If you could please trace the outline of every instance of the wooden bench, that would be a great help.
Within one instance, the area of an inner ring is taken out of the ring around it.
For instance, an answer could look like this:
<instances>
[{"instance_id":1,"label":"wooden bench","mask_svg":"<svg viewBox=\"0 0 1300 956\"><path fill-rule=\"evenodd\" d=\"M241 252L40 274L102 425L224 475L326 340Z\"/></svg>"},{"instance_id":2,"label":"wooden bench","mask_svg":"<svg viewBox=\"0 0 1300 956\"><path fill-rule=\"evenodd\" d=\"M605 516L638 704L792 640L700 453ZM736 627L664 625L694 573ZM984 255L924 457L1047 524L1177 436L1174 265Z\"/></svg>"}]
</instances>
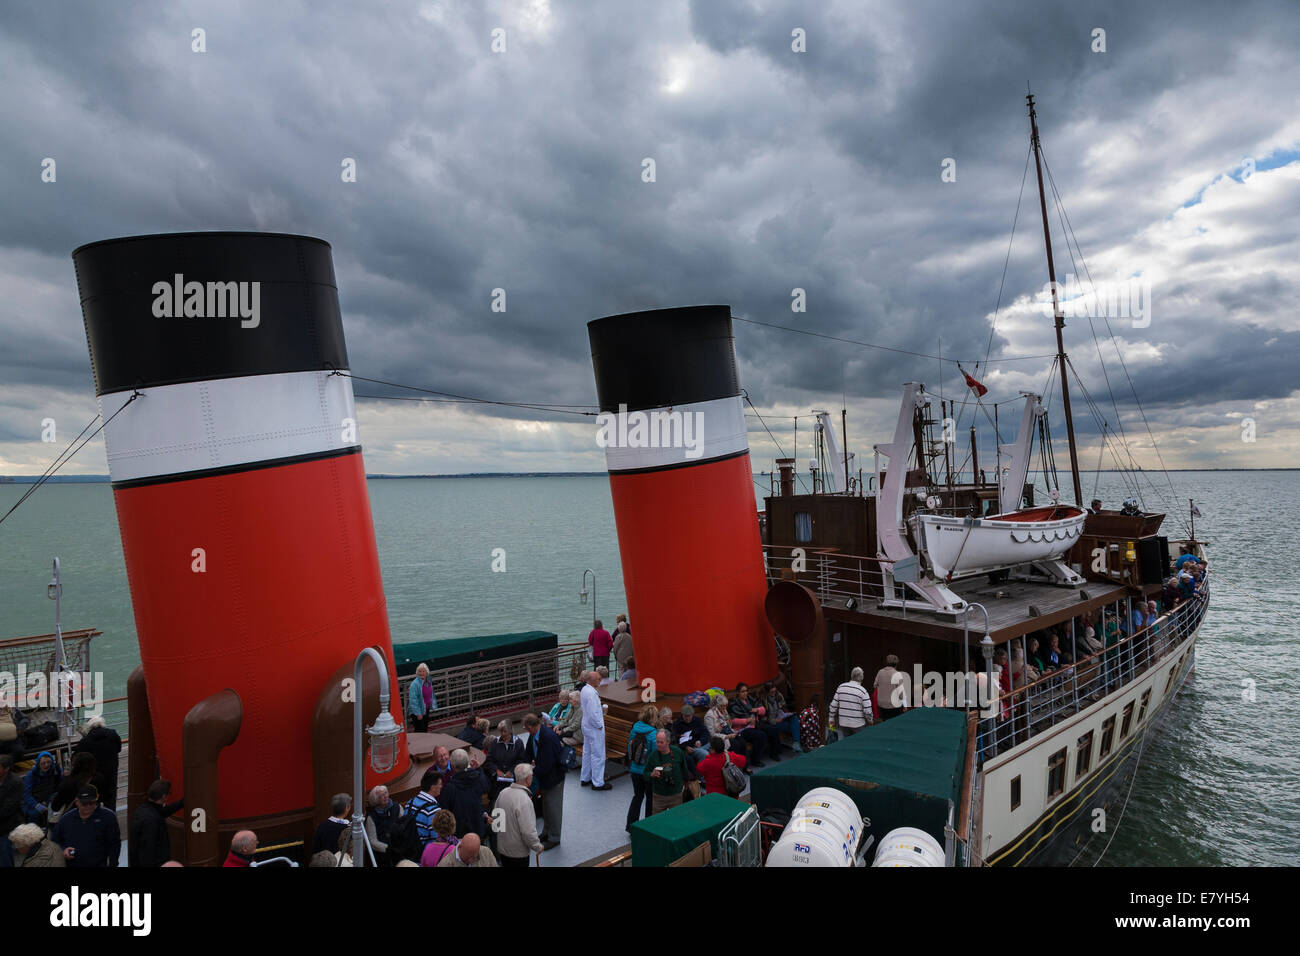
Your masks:
<instances>
[{"instance_id":1,"label":"wooden bench","mask_svg":"<svg viewBox=\"0 0 1300 956\"><path fill-rule=\"evenodd\" d=\"M634 722L607 714L605 718L605 734L606 756L607 761L620 761L623 766L622 772L615 776L630 773L630 759L627 752L629 739L631 734Z\"/></svg>"},{"instance_id":2,"label":"wooden bench","mask_svg":"<svg viewBox=\"0 0 1300 956\"><path fill-rule=\"evenodd\" d=\"M606 780L630 773L630 763L627 753L628 742L634 722L606 714L605 719L605 745L607 766L610 762L621 762L621 770L615 774L606 773ZM581 744L574 746L578 756L582 756L583 748Z\"/></svg>"}]
</instances>

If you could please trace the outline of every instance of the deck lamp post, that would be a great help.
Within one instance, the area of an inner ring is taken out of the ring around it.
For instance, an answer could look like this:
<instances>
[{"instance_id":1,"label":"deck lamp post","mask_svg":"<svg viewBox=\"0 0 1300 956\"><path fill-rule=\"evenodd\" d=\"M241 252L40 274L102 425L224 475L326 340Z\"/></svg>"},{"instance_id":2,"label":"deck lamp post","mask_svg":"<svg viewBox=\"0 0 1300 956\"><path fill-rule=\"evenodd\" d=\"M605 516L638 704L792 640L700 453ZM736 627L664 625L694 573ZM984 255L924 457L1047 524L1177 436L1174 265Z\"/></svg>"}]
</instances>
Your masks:
<instances>
[{"instance_id":1,"label":"deck lamp post","mask_svg":"<svg viewBox=\"0 0 1300 956\"><path fill-rule=\"evenodd\" d=\"M365 815L364 767L363 763L362 664L369 656L376 666L380 682L380 710L375 722L364 731L370 737L370 766L377 774L385 774L395 766L397 755L397 743L402 730L389 711L390 704L389 679L386 662L381 652L366 646L357 656L354 668L354 800L351 831L353 866L378 866L364 829Z\"/></svg>"},{"instance_id":2,"label":"deck lamp post","mask_svg":"<svg viewBox=\"0 0 1300 956\"><path fill-rule=\"evenodd\" d=\"M61 600L62 592L60 559L56 556L52 563L53 569L51 582L47 585L47 596L56 603L55 641L56 647L57 691L51 690L58 696L50 703L56 710L60 719L61 729L65 737L69 736L73 726L71 684L72 676L68 671L65 648L62 637L61 622ZM65 698L64 691L65 686L69 689ZM63 706L66 700L67 707Z\"/></svg>"},{"instance_id":3,"label":"deck lamp post","mask_svg":"<svg viewBox=\"0 0 1300 956\"><path fill-rule=\"evenodd\" d=\"M987 699L992 703L997 700L992 669L994 646L991 636L987 630L980 644L981 652L984 658L986 675L985 694ZM993 734L994 724L997 714L997 708L995 702L992 707L992 713L986 716L982 708L979 718L985 729L981 736L980 747L981 759L983 759L989 739L989 735ZM991 749L996 753L997 737L993 737Z\"/></svg>"},{"instance_id":4,"label":"deck lamp post","mask_svg":"<svg viewBox=\"0 0 1300 956\"><path fill-rule=\"evenodd\" d=\"M580 591L580 602L584 607L587 603L587 599L588 593L586 585L587 575L591 574L591 603L593 619L593 629L595 625L596 615L596 574L594 570L590 569L585 569L583 573L582 588Z\"/></svg>"}]
</instances>

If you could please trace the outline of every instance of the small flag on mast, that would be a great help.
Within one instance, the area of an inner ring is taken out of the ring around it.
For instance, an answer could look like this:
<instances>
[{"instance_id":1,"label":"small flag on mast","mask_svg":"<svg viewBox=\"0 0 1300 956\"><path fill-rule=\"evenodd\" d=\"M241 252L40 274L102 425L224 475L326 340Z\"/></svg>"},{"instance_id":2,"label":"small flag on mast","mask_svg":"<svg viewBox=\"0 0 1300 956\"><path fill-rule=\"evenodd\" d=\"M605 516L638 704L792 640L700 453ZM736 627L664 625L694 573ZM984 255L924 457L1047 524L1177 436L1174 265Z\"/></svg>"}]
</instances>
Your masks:
<instances>
[{"instance_id":1,"label":"small flag on mast","mask_svg":"<svg viewBox=\"0 0 1300 956\"><path fill-rule=\"evenodd\" d=\"M1191 515L1194 517L1202 517L1202 514L1197 506L1195 505L1194 500L1189 500L1191 507Z\"/></svg>"},{"instance_id":2,"label":"small flag on mast","mask_svg":"<svg viewBox=\"0 0 1300 956\"><path fill-rule=\"evenodd\" d=\"M958 364L959 371L963 374L966 383L968 387L975 391L977 397L982 397L988 393L987 387L975 379Z\"/></svg>"}]
</instances>

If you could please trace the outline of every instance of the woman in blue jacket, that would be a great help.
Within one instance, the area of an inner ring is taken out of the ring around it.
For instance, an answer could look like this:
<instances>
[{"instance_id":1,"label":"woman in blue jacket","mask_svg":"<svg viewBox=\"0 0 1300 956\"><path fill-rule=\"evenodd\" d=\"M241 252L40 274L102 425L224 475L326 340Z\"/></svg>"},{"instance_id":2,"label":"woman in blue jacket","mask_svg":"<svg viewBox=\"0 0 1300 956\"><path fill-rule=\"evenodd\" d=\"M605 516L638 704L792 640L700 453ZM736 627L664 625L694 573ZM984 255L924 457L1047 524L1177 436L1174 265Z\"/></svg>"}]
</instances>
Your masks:
<instances>
[{"instance_id":1,"label":"woman in blue jacket","mask_svg":"<svg viewBox=\"0 0 1300 956\"><path fill-rule=\"evenodd\" d=\"M647 817L652 811L652 802L648 785L643 775L647 759L655 749L658 730L658 711L655 705L647 704L642 710L629 736L627 751L630 771L634 792L627 816L626 830L630 831L631 825L641 818L641 808L644 801ZM640 761L635 760L639 755Z\"/></svg>"},{"instance_id":2,"label":"woman in blue jacket","mask_svg":"<svg viewBox=\"0 0 1300 956\"><path fill-rule=\"evenodd\" d=\"M416 669L416 676L408 687L408 712L414 722L414 731L420 733L427 732L429 717L436 708L436 699L433 695L432 686L429 680L429 667L422 662Z\"/></svg>"},{"instance_id":3,"label":"woman in blue jacket","mask_svg":"<svg viewBox=\"0 0 1300 956\"><path fill-rule=\"evenodd\" d=\"M24 779L23 792L23 803L27 821L45 827L47 823L48 804L62 782L62 772L50 751L42 751L38 756L36 764Z\"/></svg>"}]
</instances>

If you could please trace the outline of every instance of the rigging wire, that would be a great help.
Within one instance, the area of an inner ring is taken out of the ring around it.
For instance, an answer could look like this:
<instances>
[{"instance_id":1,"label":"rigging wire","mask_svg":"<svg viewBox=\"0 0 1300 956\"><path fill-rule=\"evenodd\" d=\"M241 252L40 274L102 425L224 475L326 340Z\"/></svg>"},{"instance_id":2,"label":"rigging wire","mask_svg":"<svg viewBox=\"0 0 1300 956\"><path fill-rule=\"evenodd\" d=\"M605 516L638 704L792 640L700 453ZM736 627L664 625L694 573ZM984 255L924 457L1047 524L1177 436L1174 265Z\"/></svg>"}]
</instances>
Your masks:
<instances>
[{"instance_id":1,"label":"rigging wire","mask_svg":"<svg viewBox=\"0 0 1300 956\"><path fill-rule=\"evenodd\" d=\"M417 396L397 396L354 393L354 398L384 401L397 401L454 404L505 404L493 401L451 398L441 398ZM598 407L591 405L564 405L558 404L545 406L542 410L547 410L560 412L570 408L592 409ZM580 414L597 414L594 412L584 412ZM541 406L528 405L524 407L539 407Z\"/></svg>"},{"instance_id":2,"label":"rigging wire","mask_svg":"<svg viewBox=\"0 0 1300 956\"><path fill-rule=\"evenodd\" d=\"M1128 491L1135 497L1141 497L1141 480L1145 479L1151 490L1152 495L1164 509L1167 515L1171 515L1178 522L1180 529L1190 537L1190 529L1188 523L1183 518L1177 503L1178 499L1176 493L1172 507L1163 493L1151 479L1149 473L1138 465L1130 452L1128 466L1121 462L1115 453L1114 446L1119 443L1111 443L1112 457ZM1088 392L1072 362L1067 358L1074 377L1096 417L1100 418L1100 410L1095 401Z\"/></svg>"},{"instance_id":3,"label":"rigging wire","mask_svg":"<svg viewBox=\"0 0 1300 956\"><path fill-rule=\"evenodd\" d=\"M500 401L471 397L448 392L357 375L347 370L331 369L331 375L347 377L355 381L363 381L390 387L405 389L442 397L455 402L492 405L578 415L590 417L599 414L594 411L575 411L579 408L591 408L595 406L584 406Z\"/></svg>"},{"instance_id":4,"label":"rigging wire","mask_svg":"<svg viewBox=\"0 0 1300 956\"><path fill-rule=\"evenodd\" d=\"M780 444L763 419L761 415L753 404L746 389L741 388L741 394L750 407L758 417L760 422L778 450L782 458L788 457L785 454ZM795 474L799 479L802 486L803 484L803 479L797 467L796 461Z\"/></svg>"},{"instance_id":5,"label":"rigging wire","mask_svg":"<svg viewBox=\"0 0 1300 956\"><path fill-rule=\"evenodd\" d=\"M1046 172L1066 249L1071 261L1072 274L1077 277L1079 268L1075 261L1075 251L1077 250L1095 300L1096 291L1075 236L1072 247L1072 230L1067 229L1064 205L1051 173L1050 166L1044 154L1043 161ZM1097 353L1099 363L1116 418L1116 425L1119 431L1120 440L1131 459L1132 454L1117 403L1091 313L1092 309L1087 309L1086 316Z\"/></svg>"},{"instance_id":6,"label":"rigging wire","mask_svg":"<svg viewBox=\"0 0 1300 956\"><path fill-rule=\"evenodd\" d=\"M85 439L81 440L85 433L101 416L98 412L38 479L19 498L15 503L0 519L0 524L11 516L17 509L41 487L65 464L69 461L92 440L115 418L139 397L144 397L142 392L135 390L125 403ZM82 443L77 445L78 440Z\"/></svg>"},{"instance_id":7,"label":"rigging wire","mask_svg":"<svg viewBox=\"0 0 1300 956\"><path fill-rule=\"evenodd\" d=\"M1180 497L1174 486L1168 469L1164 461L1143 406L1137 393L1136 387L1128 370L1116 338L1110 325L1109 316L1103 315L1108 335L1114 347L1122 369L1129 386L1145 428L1162 471L1169 486L1170 492L1176 501ZM1052 184L1053 193L1056 195L1061 214L1065 221L1069 237L1073 238L1075 248L1079 250L1079 255L1090 286L1093 290L1095 298L1095 286L1080 247L1069 219L1060 200L1045 157L1044 164L1048 171L1048 177ZM1188 525L1180 520L1180 524L1184 530L1188 530ZM1118 422L1122 433L1123 434L1122 422ZM1118 418L1118 410L1116 406L1116 412ZM1089 320L1091 326L1091 316Z\"/></svg>"},{"instance_id":8,"label":"rigging wire","mask_svg":"<svg viewBox=\"0 0 1300 956\"><path fill-rule=\"evenodd\" d=\"M991 324L985 359L986 366L991 352L1004 285L1018 220L1018 216L1022 201L1029 163L1033 151L1032 143L1027 151L1024 169L1010 236L1001 279L999 287L993 320ZM975 366L976 371L979 367L978 361Z\"/></svg>"}]
</instances>

